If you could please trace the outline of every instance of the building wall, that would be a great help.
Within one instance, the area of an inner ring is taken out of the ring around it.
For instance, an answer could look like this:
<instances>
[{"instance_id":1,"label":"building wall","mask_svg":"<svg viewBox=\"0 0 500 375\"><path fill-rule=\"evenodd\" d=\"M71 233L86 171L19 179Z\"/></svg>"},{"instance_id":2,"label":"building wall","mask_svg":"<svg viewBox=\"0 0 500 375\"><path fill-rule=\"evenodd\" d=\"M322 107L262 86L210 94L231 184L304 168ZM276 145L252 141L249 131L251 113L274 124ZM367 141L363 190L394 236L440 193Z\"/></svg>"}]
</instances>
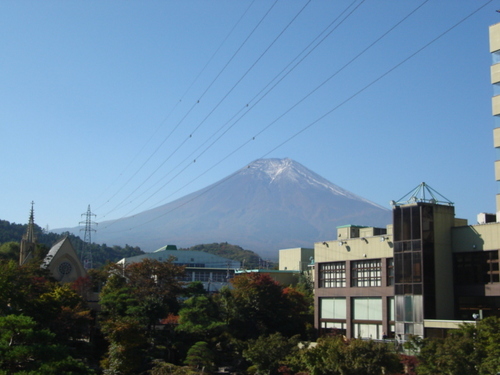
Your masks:
<instances>
[{"instance_id":1,"label":"building wall","mask_svg":"<svg viewBox=\"0 0 500 375\"><path fill-rule=\"evenodd\" d=\"M435 253L434 251L435 267L436 319L454 319L454 297L452 292L454 284L452 248L452 235L451 230L454 224L454 206L434 205L434 222L435 228L434 232L435 240Z\"/></svg>"},{"instance_id":2,"label":"building wall","mask_svg":"<svg viewBox=\"0 0 500 375\"><path fill-rule=\"evenodd\" d=\"M292 270L299 271L303 272L308 270L308 266L313 262L314 263L314 248L292 248L290 249L285 249L279 250L279 270Z\"/></svg>"},{"instance_id":3,"label":"building wall","mask_svg":"<svg viewBox=\"0 0 500 375\"><path fill-rule=\"evenodd\" d=\"M492 55L491 78L491 82L494 86L494 95L492 99L492 113L495 119L494 140L494 146L497 152L497 155L495 163L495 180L497 181L497 185L500 185L500 147L499 132L500 124L500 23L490 26L489 31L490 52ZM496 198L496 211L500 212L500 194L498 192Z\"/></svg>"},{"instance_id":4,"label":"building wall","mask_svg":"<svg viewBox=\"0 0 500 375\"><path fill-rule=\"evenodd\" d=\"M324 241L314 243L314 256L315 262L337 261L346 260L382 258L387 257L392 257L393 251L392 235L386 234L370 237L354 238Z\"/></svg>"},{"instance_id":5,"label":"building wall","mask_svg":"<svg viewBox=\"0 0 500 375\"><path fill-rule=\"evenodd\" d=\"M395 208L394 233L388 229L386 235L377 236L377 232L365 227L348 225L339 227L336 240L315 242L315 326L321 330L327 327L336 328L349 337L357 336L361 326L367 329L368 334L379 336L380 324L384 332L391 332L393 322L396 326L396 333L403 336L411 332L412 326L418 326L420 333L423 329L444 330L456 327L448 321L460 314L469 315L473 312L483 311L488 314L500 316L500 223L491 223L469 226L462 219L455 219L453 205L440 204L425 199L406 204L419 208L414 210L412 206L405 214ZM499 189L496 198L496 220L500 221L500 23L490 27L490 51L492 55L491 82L494 86L494 95L492 99L492 111L495 121L493 142L496 149L495 176ZM358 271L357 262L380 259L382 278L380 284L368 287L355 285L353 273ZM390 285L389 263L394 262L395 267L395 288ZM375 312L358 315L356 311L361 307ZM394 320L394 300L397 306ZM430 318L433 324L424 321ZM359 319L363 315L366 319Z\"/></svg>"},{"instance_id":6,"label":"building wall","mask_svg":"<svg viewBox=\"0 0 500 375\"><path fill-rule=\"evenodd\" d=\"M492 53L496 51L500 50L500 23L498 23L489 27L489 36L490 52Z\"/></svg>"},{"instance_id":7,"label":"building wall","mask_svg":"<svg viewBox=\"0 0 500 375\"><path fill-rule=\"evenodd\" d=\"M331 262L317 263L315 271L315 325L322 334L330 333L333 328L339 329L347 337L359 337L377 339L382 339L384 335L390 335L394 330L393 325L394 297L394 287L389 284L388 271L388 263L390 258L380 258L380 286L372 286L366 287L354 286L353 279L353 270L355 266L356 260L345 260L345 286L339 287L321 287L321 265L327 265ZM331 301L336 301L337 308L332 311L326 312L325 303L335 304ZM367 310L359 312L359 306L365 306ZM333 263L344 263L342 261Z\"/></svg>"},{"instance_id":8,"label":"building wall","mask_svg":"<svg viewBox=\"0 0 500 375\"><path fill-rule=\"evenodd\" d=\"M347 225L339 227L336 240L317 242L314 245L315 271L314 277L315 289L315 325L323 335L336 331L350 337L360 337L376 339L382 339L384 335L390 335L394 330L394 287L390 285L389 266L393 256L392 225L388 228L373 228ZM380 282L375 286L356 286L359 281L355 275L360 273L357 267L361 264L371 261L380 262ZM333 264L340 264L344 271L344 281L325 283L321 275L325 268ZM385 232L391 233L378 234Z\"/></svg>"},{"instance_id":9,"label":"building wall","mask_svg":"<svg viewBox=\"0 0 500 375\"><path fill-rule=\"evenodd\" d=\"M491 223L476 225L457 227L452 228L452 242L453 252L464 252L490 250L498 250L500 247L500 223L496 222L497 223Z\"/></svg>"}]
</instances>

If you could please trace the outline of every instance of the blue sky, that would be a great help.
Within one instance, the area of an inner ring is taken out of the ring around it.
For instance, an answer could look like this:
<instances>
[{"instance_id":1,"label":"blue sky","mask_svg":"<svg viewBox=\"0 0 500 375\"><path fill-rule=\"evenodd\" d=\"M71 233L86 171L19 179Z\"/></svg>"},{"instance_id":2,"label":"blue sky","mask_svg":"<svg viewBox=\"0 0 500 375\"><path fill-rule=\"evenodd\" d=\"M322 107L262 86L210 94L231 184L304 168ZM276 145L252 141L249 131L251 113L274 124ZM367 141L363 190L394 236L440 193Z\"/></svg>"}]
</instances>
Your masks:
<instances>
[{"instance_id":1,"label":"blue sky","mask_svg":"<svg viewBox=\"0 0 500 375\"><path fill-rule=\"evenodd\" d=\"M51 229L77 226L90 203L97 222L129 216L157 206L207 186L262 157L289 157L343 188L390 209L389 201L399 199L423 181L456 204L456 215L475 223L477 212L495 212L494 154L492 135L490 64L487 26L500 22L499 1L456 0L424 1L369 0L363 1L248 0L230 1L0 1L0 114L1 158L0 219L18 223L27 223L31 201L35 201L35 222Z\"/></svg>"}]
</instances>

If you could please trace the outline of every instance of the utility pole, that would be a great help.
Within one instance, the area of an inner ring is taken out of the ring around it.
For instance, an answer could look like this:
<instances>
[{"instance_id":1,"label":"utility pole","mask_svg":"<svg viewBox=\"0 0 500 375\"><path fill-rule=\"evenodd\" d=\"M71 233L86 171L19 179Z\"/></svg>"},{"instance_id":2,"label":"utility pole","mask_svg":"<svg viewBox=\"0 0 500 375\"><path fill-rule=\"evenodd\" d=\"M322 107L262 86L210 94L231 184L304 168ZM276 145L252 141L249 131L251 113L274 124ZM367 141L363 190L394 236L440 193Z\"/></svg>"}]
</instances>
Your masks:
<instances>
[{"instance_id":1,"label":"utility pole","mask_svg":"<svg viewBox=\"0 0 500 375\"><path fill-rule=\"evenodd\" d=\"M85 269L92 269L93 267L92 255L91 246L91 232L96 232L96 230L92 228L93 225L97 225L97 223L92 221L92 216L97 216L91 212L90 205L88 205L87 212L80 215L86 217L85 221L82 221L78 224L85 224L84 229L80 229L80 231L84 230L84 238L81 255L81 260L83 264Z\"/></svg>"}]
</instances>

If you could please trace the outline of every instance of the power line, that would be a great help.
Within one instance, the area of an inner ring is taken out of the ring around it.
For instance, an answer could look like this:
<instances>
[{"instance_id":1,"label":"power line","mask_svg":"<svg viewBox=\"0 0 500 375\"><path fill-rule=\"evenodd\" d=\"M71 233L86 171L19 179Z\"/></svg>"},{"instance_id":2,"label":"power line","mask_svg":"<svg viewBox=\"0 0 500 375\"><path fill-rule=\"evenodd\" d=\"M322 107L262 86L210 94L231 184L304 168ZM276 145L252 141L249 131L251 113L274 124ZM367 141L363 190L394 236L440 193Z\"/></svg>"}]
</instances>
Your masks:
<instances>
[{"instance_id":1,"label":"power line","mask_svg":"<svg viewBox=\"0 0 500 375\"><path fill-rule=\"evenodd\" d=\"M274 151L290 141L305 131L313 126L336 110L338 109L350 101L401 66L448 33L467 20L494 0L489 0L478 8L460 20L414 52L363 87L347 98L304 127L260 157L260 158L264 158ZM139 227L150 223L166 215L187 204L205 194L238 174L238 172L236 172L211 185L200 194L194 196L190 199L162 214L143 223L136 226ZM248 140L242 145L234 150L215 165L219 165L218 164L232 155L255 138L253 138ZM410 16L412 14L429 0L427 0L410 13ZM207 169L202 175L208 172ZM393 31L394 27L389 30ZM408 14L404 19L408 18ZM372 44L367 48L371 48ZM396 26L400 24L401 20ZM387 31L384 35L387 35ZM381 39L380 37L377 41ZM360 56L359 54L356 58ZM213 168L212 166L209 170ZM199 175L196 179L200 177Z\"/></svg>"},{"instance_id":2,"label":"power line","mask_svg":"<svg viewBox=\"0 0 500 375\"><path fill-rule=\"evenodd\" d=\"M260 60L298 17L312 0L309 0L299 11L293 18L282 30L239 79L216 105L195 128L186 139L183 140L157 168L153 170L143 182L112 209L103 216L105 216L122 206L120 205L129 198L143 186L152 177L157 173L160 168L164 166L167 161L182 148L187 141L192 138L194 134L209 117L230 94L244 78L255 66ZM269 14L278 1L276 0L252 30L237 50L225 65L200 97L197 104L226 68L265 19ZM188 115L194 107L194 105L175 127L177 128L180 124Z\"/></svg>"},{"instance_id":3,"label":"power line","mask_svg":"<svg viewBox=\"0 0 500 375\"><path fill-rule=\"evenodd\" d=\"M198 99L191 107L188 111L177 124L167 138L165 138L155 151L141 167L134 174L126 183L127 184L145 165L151 158L163 145L170 136L181 124L188 116L212 86L226 69L227 67L240 51L257 29L262 23L277 3L278 0L275 1L260 20L257 24L247 36L245 40L240 44L239 48L235 51L230 59L226 63ZM180 148L183 145L188 141L199 128L201 125L200 123L181 144L178 148L165 159L160 166L155 169L143 182L112 209L105 214L104 217L119 208L123 202L124 202L147 182Z\"/></svg>"},{"instance_id":4,"label":"power line","mask_svg":"<svg viewBox=\"0 0 500 375\"><path fill-rule=\"evenodd\" d=\"M158 189L141 203L125 214L124 216L128 215L156 194L175 178L183 172L197 160L206 152L224 135L235 125L268 94L289 74L313 51L355 11L365 0L359 4L344 17L335 28L334 28L325 36L298 62L284 75L249 109L248 104L240 109L235 115L223 125L199 147L177 165L174 169L176 169L193 155L198 150L202 147L219 132L240 113L245 109L248 110L235 121L207 147L177 174ZM251 102L280 75L324 33L344 15L358 0L355 0L336 18L306 47L276 76L248 102ZM309 0L300 10L252 65L217 105L218 106L229 94L279 38L285 31L296 19L302 12L310 2ZM186 139L177 148L150 176L154 175L167 160L185 144ZM202 124L215 109L215 107L202 122ZM122 204L130 195L121 202ZM138 190L136 189L133 193ZM171 173L169 172L167 176Z\"/></svg>"},{"instance_id":5,"label":"power line","mask_svg":"<svg viewBox=\"0 0 500 375\"><path fill-rule=\"evenodd\" d=\"M108 188L104 189L107 190L118 181L121 176L139 156L147 145L154 137L159 130L173 113L177 107L179 105L195 83L206 69L228 39L246 15L256 0L253 0L230 30L201 70L181 96L181 97L166 117L155 130L151 136L145 143L136 155ZM183 121L199 102L199 100L192 105L192 106L181 120L167 136L163 140L150 155L124 184L107 200L98 208L101 208L120 193L128 184L162 147L166 141L170 138L173 133ZM108 214L116 209L116 207L107 213ZM215 80L212 81L212 85L215 81Z\"/></svg>"}]
</instances>

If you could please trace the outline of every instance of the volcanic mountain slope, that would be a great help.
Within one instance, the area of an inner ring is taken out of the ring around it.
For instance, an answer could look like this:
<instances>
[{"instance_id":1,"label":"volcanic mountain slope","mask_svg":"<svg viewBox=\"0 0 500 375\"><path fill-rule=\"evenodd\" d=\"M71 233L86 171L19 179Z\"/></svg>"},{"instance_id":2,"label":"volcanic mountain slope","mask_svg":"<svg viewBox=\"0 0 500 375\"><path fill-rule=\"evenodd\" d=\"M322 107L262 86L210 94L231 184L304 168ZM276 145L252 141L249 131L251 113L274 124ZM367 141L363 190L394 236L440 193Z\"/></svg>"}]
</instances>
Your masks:
<instances>
[{"instance_id":1,"label":"volcanic mountain slope","mask_svg":"<svg viewBox=\"0 0 500 375\"><path fill-rule=\"evenodd\" d=\"M260 159L224 179L192 194L156 208L115 222L107 229L111 222L99 223L98 241L110 244L140 246L143 251L152 251L168 244L175 244L179 247L187 247L201 243L228 242L256 252L264 257L277 258L278 249L294 247L313 247L314 242L333 239L336 235L336 226L350 224L386 227L391 219L389 210L349 192L335 185L291 159Z\"/></svg>"}]
</instances>

